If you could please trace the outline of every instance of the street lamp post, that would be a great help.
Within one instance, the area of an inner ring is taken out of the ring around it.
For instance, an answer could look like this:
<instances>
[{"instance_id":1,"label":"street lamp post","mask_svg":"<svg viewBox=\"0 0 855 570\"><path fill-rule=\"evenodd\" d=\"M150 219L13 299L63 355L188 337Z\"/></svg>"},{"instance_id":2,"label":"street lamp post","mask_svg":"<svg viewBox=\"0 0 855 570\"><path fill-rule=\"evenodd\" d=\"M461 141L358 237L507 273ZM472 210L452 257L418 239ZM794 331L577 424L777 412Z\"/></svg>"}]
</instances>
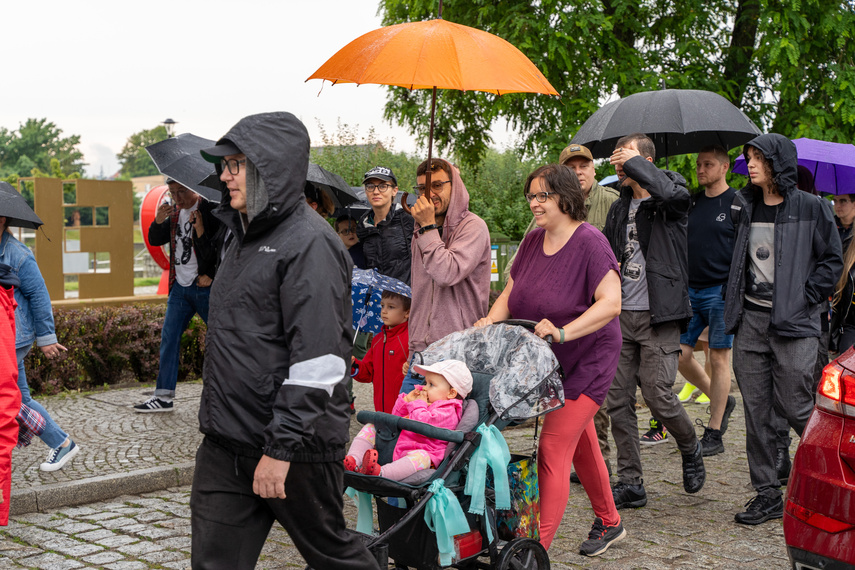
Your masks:
<instances>
[{"instance_id":1,"label":"street lamp post","mask_svg":"<svg viewBox=\"0 0 855 570\"><path fill-rule=\"evenodd\" d=\"M165 127L167 132L168 138L174 137L175 126L177 122L170 118L166 118L162 123Z\"/></svg>"}]
</instances>

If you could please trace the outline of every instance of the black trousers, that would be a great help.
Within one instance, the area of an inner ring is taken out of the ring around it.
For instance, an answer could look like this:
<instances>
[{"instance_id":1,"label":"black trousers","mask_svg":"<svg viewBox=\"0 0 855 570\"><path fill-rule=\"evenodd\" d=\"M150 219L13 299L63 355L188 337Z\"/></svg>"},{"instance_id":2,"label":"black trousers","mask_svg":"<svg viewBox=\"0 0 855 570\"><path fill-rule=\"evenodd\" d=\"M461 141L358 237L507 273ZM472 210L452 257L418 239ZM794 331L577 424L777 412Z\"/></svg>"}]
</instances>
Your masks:
<instances>
[{"instance_id":1,"label":"black trousers","mask_svg":"<svg viewBox=\"0 0 855 570\"><path fill-rule=\"evenodd\" d=\"M205 437L198 451L190 502L192 527L192 566L193 570L210 569L237 570L254 569L274 519L283 526L308 564L315 569L365 570L378 569L378 564L356 535L348 533L343 514L343 463L291 463L285 486L286 499L263 499L252 492L253 475L259 459L237 455Z\"/></svg>"}]
</instances>

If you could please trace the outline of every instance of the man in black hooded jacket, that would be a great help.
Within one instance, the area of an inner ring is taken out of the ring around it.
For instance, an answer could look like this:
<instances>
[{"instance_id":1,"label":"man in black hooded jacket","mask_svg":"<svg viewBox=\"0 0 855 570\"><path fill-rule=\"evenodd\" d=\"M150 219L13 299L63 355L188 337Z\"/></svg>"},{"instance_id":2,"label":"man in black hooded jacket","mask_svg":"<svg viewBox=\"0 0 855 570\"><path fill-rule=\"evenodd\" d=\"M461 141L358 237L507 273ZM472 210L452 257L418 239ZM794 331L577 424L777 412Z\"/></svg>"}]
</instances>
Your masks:
<instances>
[{"instance_id":1,"label":"man in black hooded jacket","mask_svg":"<svg viewBox=\"0 0 855 570\"><path fill-rule=\"evenodd\" d=\"M782 416L800 436L813 409L813 373L821 327L819 318L823 302L831 293L842 271L841 243L831 212L819 197L797 190L797 154L795 144L780 134L764 134L745 144L743 152L747 162L750 182L736 196L745 202L739 220L726 292L724 317L727 334L734 334L733 368L743 399L746 423L746 448L751 482L757 494L735 518L737 523L754 525L783 516L783 503L776 463L776 444L775 415Z\"/></svg>"},{"instance_id":2,"label":"man in black hooded jacket","mask_svg":"<svg viewBox=\"0 0 855 570\"><path fill-rule=\"evenodd\" d=\"M376 561L358 539L347 533L343 513L343 462L350 418L346 386L352 340L350 286L352 261L331 227L306 204L303 193L309 157L309 137L304 125L290 113L267 113L243 118L215 146L201 151L204 157L217 165L230 197L214 212L235 235L225 253L211 295L203 389L199 417L204 439L198 451L191 498L193 568L254 568L274 519L282 524L307 562L316 569L377 569Z\"/></svg>"}]
</instances>

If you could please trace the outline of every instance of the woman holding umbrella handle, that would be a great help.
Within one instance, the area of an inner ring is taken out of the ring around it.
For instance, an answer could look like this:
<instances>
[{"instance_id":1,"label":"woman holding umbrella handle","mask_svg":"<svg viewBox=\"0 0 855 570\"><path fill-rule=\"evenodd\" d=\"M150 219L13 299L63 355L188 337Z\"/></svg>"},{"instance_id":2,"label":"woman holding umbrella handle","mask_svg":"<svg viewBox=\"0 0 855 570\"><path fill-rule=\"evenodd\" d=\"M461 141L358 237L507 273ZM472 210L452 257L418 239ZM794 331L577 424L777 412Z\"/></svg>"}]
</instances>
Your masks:
<instances>
[{"instance_id":1,"label":"woman holding umbrella handle","mask_svg":"<svg viewBox=\"0 0 855 570\"><path fill-rule=\"evenodd\" d=\"M521 245L507 285L486 317L476 322L474 326L482 326L511 317L536 321L535 334L540 337L553 336L552 348L564 372L565 407L545 416L538 454L538 463L541 500L541 541L548 549L559 526L569 498L569 477L573 463L597 516L588 538L580 547L580 554L591 556L600 554L626 535L614 503L607 469L599 447L593 420L604 400L616 371L622 340L618 318L621 308L621 286L617 262L605 236L586 222L585 197L575 173L569 167L549 164L536 170L527 179L524 193L538 227L527 236Z\"/></svg>"}]
</instances>

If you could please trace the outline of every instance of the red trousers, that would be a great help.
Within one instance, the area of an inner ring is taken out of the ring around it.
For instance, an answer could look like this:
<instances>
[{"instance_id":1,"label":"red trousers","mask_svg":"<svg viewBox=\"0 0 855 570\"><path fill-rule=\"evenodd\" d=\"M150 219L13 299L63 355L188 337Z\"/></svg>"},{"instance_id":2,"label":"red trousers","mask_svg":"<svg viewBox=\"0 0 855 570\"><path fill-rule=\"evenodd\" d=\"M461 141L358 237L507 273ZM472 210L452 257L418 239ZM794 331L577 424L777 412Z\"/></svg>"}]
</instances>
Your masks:
<instances>
[{"instance_id":1,"label":"red trousers","mask_svg":"<svg viewBox=\"0 0 855 570\"><path fill-rule=\"evenodd\" d=\"M7 289L0 287L0 491L2 491L2 503L0 503L0 526L6 526L8 522L11 487L11 457L18 438L18 424L16 419L21 403L21 393L17 385L18 368L15 352L15 319L14 314L15 304L12 288Z\"/></svg>"}]
</instances>

